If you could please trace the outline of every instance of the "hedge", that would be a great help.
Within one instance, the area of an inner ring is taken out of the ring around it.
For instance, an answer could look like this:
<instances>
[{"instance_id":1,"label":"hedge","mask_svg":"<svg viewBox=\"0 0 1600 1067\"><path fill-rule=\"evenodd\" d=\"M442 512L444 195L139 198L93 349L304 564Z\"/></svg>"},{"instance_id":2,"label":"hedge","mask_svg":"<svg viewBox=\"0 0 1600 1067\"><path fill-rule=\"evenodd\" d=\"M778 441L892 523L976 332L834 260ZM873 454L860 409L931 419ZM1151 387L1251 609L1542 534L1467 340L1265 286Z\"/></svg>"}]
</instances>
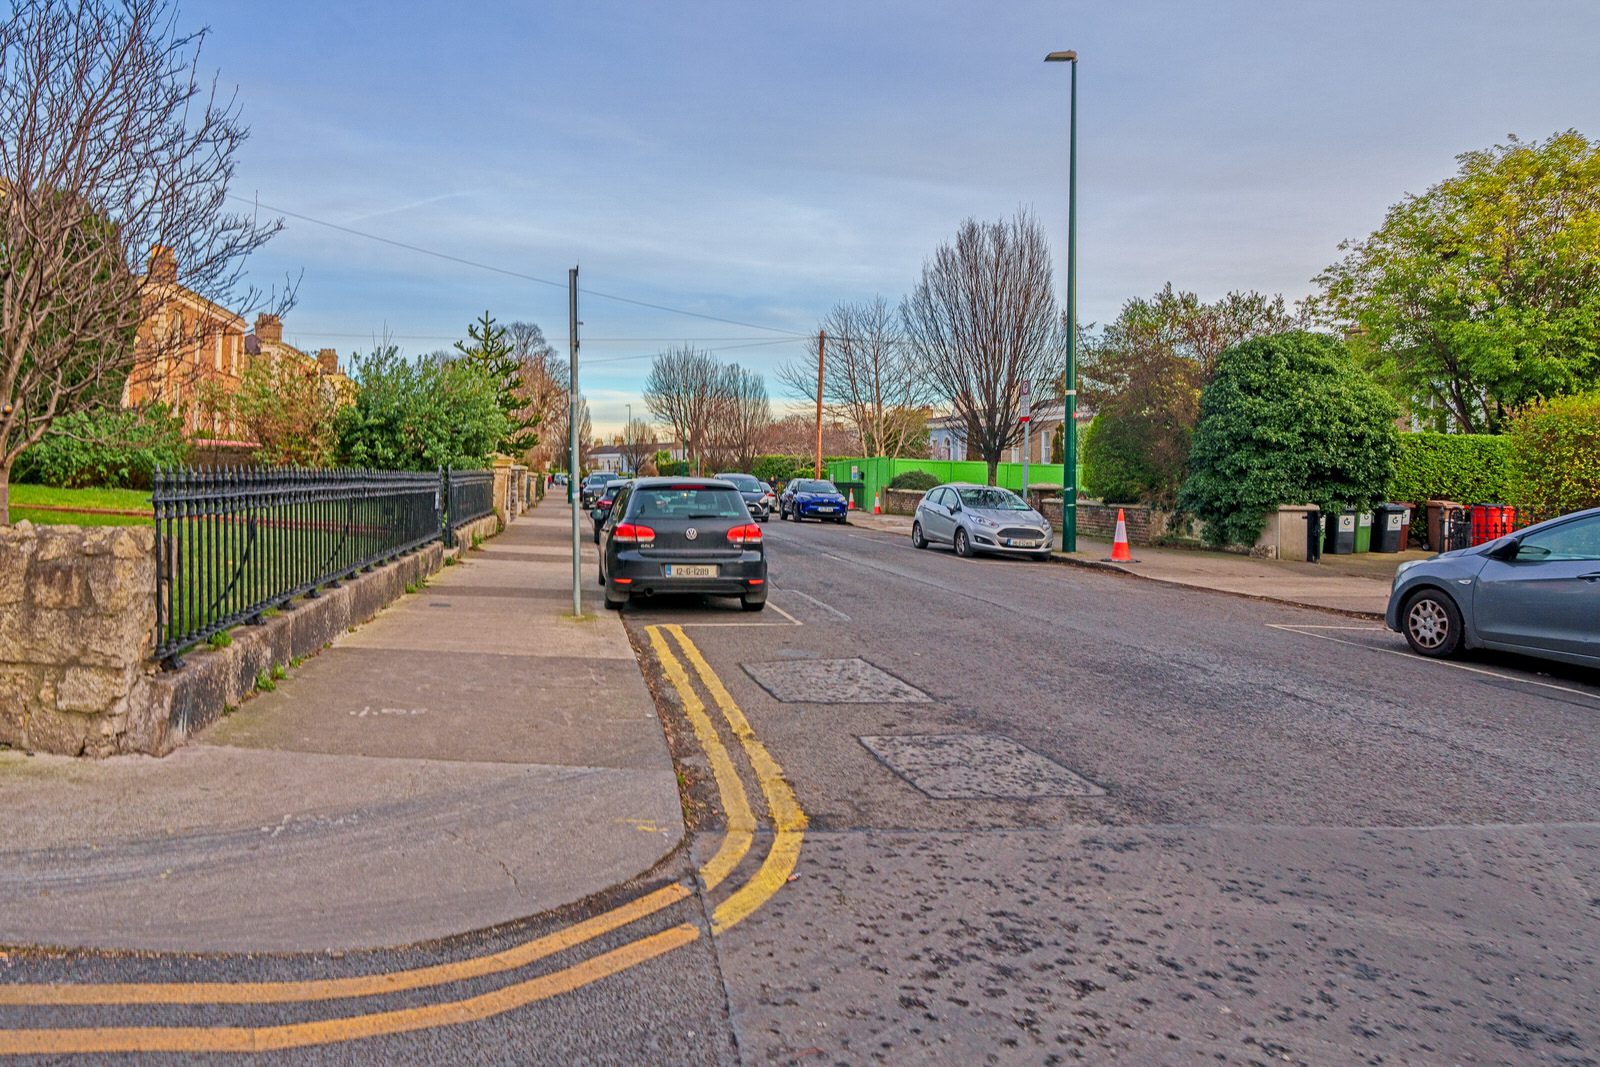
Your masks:
<instances>
[{"instance_id":1,"label":"hedge","mask_svg":"<svg viewBox=\"0 0 1600 1067\"><path fill-rule=\"evenodd\" d=\"M1586 394L1554 398L1523 410L1512 421L1507 436L1510 446L1507 480L1507 496L1523 516L1537 521L1600 505L1600 391Z\"/></svg>"},{"instance_id":2,"label":"hedge","mask_svg":"<svg viewBox=\"0 0 1600 1067\"><path fill-rule=\"evenodd\" d=\"M939 484L939 479L929 472L921 470L911 470L898 473L889 481L888 489L920 491L925 492Z\"/></svg>"},{"instance_id":3,"label":"hedge","mask_svg":"<svg viewBox=\"0 0 1600 1067\"><path fill-rule=\"evenodd\" d=\"M1400 455L1387 492L1391 500L1412 503L1420 509L1429 499L1445 499L1467 504L1506 502L1508 486L1508 466L1511 450L1511 440L1504 436L1419 432L1400 435Z\"/></svg>"}]
</instances>

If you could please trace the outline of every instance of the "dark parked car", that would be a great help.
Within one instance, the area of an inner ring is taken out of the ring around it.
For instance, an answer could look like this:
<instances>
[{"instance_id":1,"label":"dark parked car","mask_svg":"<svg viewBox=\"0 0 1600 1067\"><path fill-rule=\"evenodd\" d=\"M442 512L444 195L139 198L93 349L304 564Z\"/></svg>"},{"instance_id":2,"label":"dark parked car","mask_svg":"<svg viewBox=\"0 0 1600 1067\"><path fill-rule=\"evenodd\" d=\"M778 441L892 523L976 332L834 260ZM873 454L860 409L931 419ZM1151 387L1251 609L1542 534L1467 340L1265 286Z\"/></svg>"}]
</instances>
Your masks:
<instances>
[{"instance_id":1,"label":"dark parked car","mask_svg":"<svg viewBox=\"0 0 1600 1067\"><path fill-rule=\"evenodd\" d=\"M1402 563L1397 570L1386 613L1386 626L1403 634L1414 651L1426 656L1445 657L1470 648L1490 648L1600 668L1600 507L1569 514L1479 546L1443 553L1430 559Z\"/></svg>"},{"instance_id":2,"label":"dark parked car","mask_svg":"<svg viewBox=\"0 0 1600 1067\"><path fill-rule=\"evenodd\" d=\"M594 526L594 543L599 544L601 530L618 494L623 486L627 485L632 480L613 478L600 490L590 511L590 516Z\"/></svg>"},{"instance_id":3,"label":"dark parked car","mask_svg":"<svg viewBox=\"0 0 1600 1067\"><path fill-rule=\"evenodd\" d=\"M752 517L761 522L768 521L776 499L771 487L749 474L735 473L719 473L714 477L734 485L744 499Z\"/></svg>"},{"instance_id":4,"label":"dark parked car","mask_svg":"<svg viewBox=\"0 0 1600 1067\"><path fill-rule=\"evenodd\" d=\"M743 497L731 483L715 479L641 478L622 487L601 530L599 573L607 608L620 609L633 597L664 593L692 593L739 598L745 611L761 611L767 600L767 567L761 526L752 521Z\"/></svg>"},{"instance_id":5,"label":"dark parked car","mask_svg":"<svg viewBox=\"0 0 1600 1067\"><path fill-rule=\"evenodd\" d=\"M1014 493L1003 488L962 483L952 483L930 489L918 504L911 534L913 546L921 550L932 543L950 544L959 556L970 556L978 552L1012 555L1019 554L1041 559L1050 559L1053 531L1048 520Z\"/></svg>"},{"instance_id":6,"label":"dark parked car","mask_svg":"<svg viewBox=\"0 0 1600 1067\"><path fill-rule=\"evenodd\" d=\"M593 507L600 492L608 482L616 477L615 472L594 472L585 477L580 487L580 505L585 509Z\"/></svg>"},{"instance_id":7,"label":"dark parked car","mask_svg":"<svg viewBox=\"0 0 1600 1067\"><path fill-rule=\"evenodd\" d=\"M805 518L817 518L843 524L848 521L848 501L830 481L796 478L787 483L779 500L779 518L799 521Z\"/></svg>"}]
</instances>

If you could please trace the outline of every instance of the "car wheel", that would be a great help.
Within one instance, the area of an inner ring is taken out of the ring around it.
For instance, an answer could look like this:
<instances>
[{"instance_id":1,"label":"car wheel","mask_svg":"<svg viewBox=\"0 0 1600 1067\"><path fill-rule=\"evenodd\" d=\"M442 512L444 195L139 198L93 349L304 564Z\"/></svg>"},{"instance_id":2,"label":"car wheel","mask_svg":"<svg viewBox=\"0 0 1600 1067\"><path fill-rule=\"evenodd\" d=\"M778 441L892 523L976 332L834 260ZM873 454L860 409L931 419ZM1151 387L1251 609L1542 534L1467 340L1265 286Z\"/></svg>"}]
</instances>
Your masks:
<instances>
[{"instance_id":1,"label":"car wheel","mask_svg":"<svg viewBox=\"0 0 1600 1067\"><path fill-rule=\"evenodd\" d=\"M954 550L957 555L963 557L969 557L973 555L973 551L969 536L965 529L957 528L954 537Z\"/></svg>"},{"instance_id":2,"label":"car wheel","mask_svg":"<svg viewBox=\"0 0 1600 1067\"><path fill-rule=\"evenodd\" d=\"M1047 562L1051 560L1053 554L1047 550L1036 554L1033 556L1034 560Z\"/></svg>"},{"instance_id":3,"label":"car wheel","mask_svg":"<svg viewBox=\"0 0 1600 1067\"><path fill-rule=\"evenodd\" d=\"M838 517L834 520L836 524L842 525L847 524L848 520L848 515Z\"/></svg>"},{"instance_id":4,"label":"car wheel","mask_svg":"<svg viewBox=\"0 0 1600 1067\"><path fill-rule=\"evenodd\" d=\"M766 605L766 601L765 597L753 600L744 596L741 600L741 609L747 612L758 612L763 610Z\"/></svg>"},{"instance_id":5,"label":"car wheel","mask_svg":"<svg viewBox=\"0 0 1600 1067\"><path fill-rule=\"evenodd\" d=\"M620 598L614 598L611 590L608 585L604 595L604 604L606 609L619 611L627 605L629 598L625 592Z\"/></svg>"},{"instance_id":6,"label":"car wheel","mask_svg":"<svg viewBox=\"0 0 1600 1067\"><path fill-rule=\"evenodd\" d=\"M914 522L911 532L911 541L914 548L919 550L926 549L929 543L923 533L920 522Z\"/></svg>"},{"instance_id":7,"label":"car wheel","mask_svg":"<svg viewBox=\"0 0 1600 1067\"><path fill-rule=\"evenodd\" d=\"M1420 592L1408 599L1402 613L1403 632L1411 648L1421 655L1438 658L1453 656L1461 648L1462 622L1460 611L1449 596L1437 590L1428 589Z\"/></svg>"}]
</instances>

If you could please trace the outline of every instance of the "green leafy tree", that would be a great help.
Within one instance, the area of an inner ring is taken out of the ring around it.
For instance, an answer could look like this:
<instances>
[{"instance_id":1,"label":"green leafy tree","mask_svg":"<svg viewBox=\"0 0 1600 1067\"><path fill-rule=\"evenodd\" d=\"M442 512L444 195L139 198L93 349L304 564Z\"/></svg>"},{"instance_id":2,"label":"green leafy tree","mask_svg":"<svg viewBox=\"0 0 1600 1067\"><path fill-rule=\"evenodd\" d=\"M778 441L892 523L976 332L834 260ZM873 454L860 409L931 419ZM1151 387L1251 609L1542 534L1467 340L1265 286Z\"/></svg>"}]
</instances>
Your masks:
<instances>
[{"instance_id":1,"label":"green leafy tree","mask_svg":"<svg viewBox=\"0 0 1600 1067\"><path fill-rule=\"evenodd\" d=\"M531 408L524 380L524 363L507 328L498 325L486 310L484 316L468 326L468 339L454 344L463 362L478 369L494 386L497 405L505 417L506 431L494 449L519 457L537 444L539 436L535 430L543 417L540 411Z\"/></svg>"},{"instance_id":2,"label":"green leafy tree","mask_svg":"<svg viewBox=\"0 0 1600 1067\"><path fill-rule=\"evenodd\" d=\"M430 470L445 466L482 468L507 433L507 419L498 402L497 384L482 369L466 361L406 360L394 345L378 345L368 357L353 356L353 379L357 387L354 402L341 408L335 420L340 461L358 466L395 470Z\"/></svg>"},{"instance_id":3,"label":"green leafy tree","mask_svg":"<svg viewBox=\"0 0 1600 1067\"><path fill-rule=\"evenodd\" d=\"M1113 503L1140 503L1159 495L1164 475L1145 459L1140 424L1113 411L1099 414L1091 422L1084 437L1081 455L1084 473L1084 492L1089 496Z\"/></svg>"},{"instance_id":4,"label":"green leafy tree","mask_svg":"<svg viewBox=\"0 0 1600 1067\"><path fill-rule=\"evenodd\" d=\"M1525 408L1511 421L1507 435L1509 439L1508 490L1512 501L1527 518L1541 520L1600 505L1600 391L1585 394L1556 398Z\"/></svg>"},{"instance_id":5,"label":"green leafy tree","mask_svg":"<svg viewBox=\"0 0 1600 1067\"><path fill-rule=\"evenodd\" d=\"M1312 503L1325 510L1366 509L1381 500L1394 472L1399 447L1394 399L1357 366L1343 343L1331 337L1298 331L1241 343L1221 354L1213 382L1203 393L1187 479L1179 496L1179 506L1205 521L1207 540L1214 544L1254 544L1268 513L1281 504Z\"/></svg>"},{"instance_id":6,"label":"green leafy tree","mask_svg":"<svg viewBox=\"0 0 1600 1067\"><path fill-rule=\"evenodd\" d=\"M1497 432L1510 413L1540 398L1587 390L1600 376L1600 145L1569 129L1539 144L1517 140L1459 156L1457 174L1390 208L1381 227L1363 241L1341 244L1347 255L1316 278L1323 291L1313 304L1321 320L1348 331L1359 359L1420 417L1439 412L1452 427L1467 432Z\"/></svg>"},{"instance_id":7,"label":"green leafy tree","mask_svg":"<svg viewBox=\"0 0 1600 1067\"><path fill-rule=\"evenodd\" d=\"M1171 507L1184 480L1201 394L1212 378L1218 359L1226 349L1250 339L1281 333L1301 325L1299 317L1287 307L1283 297L1251 292L1231 292L1212 304L1203 301L1194 293L1175 290L1170 281L1151 298L1133 298L1124 304L1116 319L1095 335L1084 337L1079 388L1087 405L1106 419L1098 436L1098 463L1085 458L1086 477L1092 468L1113 481L1102 489L1120 493L1115 499Z\"/></svg>"}]
</instances>

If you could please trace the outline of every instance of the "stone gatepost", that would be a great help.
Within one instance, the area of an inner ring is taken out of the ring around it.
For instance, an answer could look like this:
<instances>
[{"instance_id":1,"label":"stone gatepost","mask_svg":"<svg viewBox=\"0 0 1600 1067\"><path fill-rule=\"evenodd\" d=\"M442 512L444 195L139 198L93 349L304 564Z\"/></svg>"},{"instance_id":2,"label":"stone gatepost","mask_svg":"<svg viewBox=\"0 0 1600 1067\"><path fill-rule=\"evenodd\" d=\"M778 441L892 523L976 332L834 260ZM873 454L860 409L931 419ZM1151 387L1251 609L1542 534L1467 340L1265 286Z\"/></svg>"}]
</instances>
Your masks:
<instances>
[{"instance_id":1,"label":"stone gatepost","mask_svg":"<svg viewBox=\"0 0 1600 1067\"><path fill-rule=\"evenodd\" d=\"M149 707L144 675L153 669L156 573L152 527L35 526L27 521L0 529L0 742L22 750L74 755L104 756L120 752L158 750L166 721Z\"/></svg>"},{"instance_id":2,"label":"stone gatepost","mask_svg":"<svg viewBox=\"0 0 1600 1067\"><path fill-rule=\"evenodd\" d=\"M509 525L515 517L510 508L511 498L511 476L513 464L511 457L497 454L491 460L493 475L493 506L502 528Z\"/></svg>"}]
</instances>

